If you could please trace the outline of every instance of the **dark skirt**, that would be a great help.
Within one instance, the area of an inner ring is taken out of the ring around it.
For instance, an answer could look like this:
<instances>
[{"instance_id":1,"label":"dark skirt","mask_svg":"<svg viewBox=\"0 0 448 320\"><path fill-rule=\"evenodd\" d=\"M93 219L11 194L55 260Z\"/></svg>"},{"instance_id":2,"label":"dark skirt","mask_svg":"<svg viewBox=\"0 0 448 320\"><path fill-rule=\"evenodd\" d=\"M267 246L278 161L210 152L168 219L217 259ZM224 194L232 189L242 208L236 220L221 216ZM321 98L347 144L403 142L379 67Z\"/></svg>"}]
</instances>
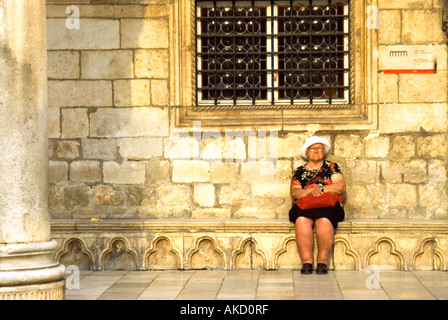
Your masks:
<instances>
[{"instance_id":1,"label":"dark skirt","mask_svg":"<svg viewBox=\"0 0 448 320\"><path fill-rule=\"evenodd\" d=\"M289 213L289 220L293 223L295 223L298 217L302 216L310 219L327 218L332 224L335 231L339 222L343 221L345 217L345 213L343 208L338 202L335 207L322 208L314 209L302 210L294 203Z\"/></svg>"}]
</instances>

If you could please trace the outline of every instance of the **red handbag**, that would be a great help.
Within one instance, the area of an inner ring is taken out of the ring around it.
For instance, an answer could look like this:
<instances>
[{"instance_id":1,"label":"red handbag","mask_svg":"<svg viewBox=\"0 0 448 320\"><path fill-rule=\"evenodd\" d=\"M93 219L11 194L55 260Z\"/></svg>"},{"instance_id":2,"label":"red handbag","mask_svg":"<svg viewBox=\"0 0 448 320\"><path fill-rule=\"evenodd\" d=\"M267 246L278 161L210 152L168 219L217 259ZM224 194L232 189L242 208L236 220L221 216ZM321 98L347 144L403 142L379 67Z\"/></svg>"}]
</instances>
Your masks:
<instances>
[{"instance_id":1,"label":"red handbag","mask_svg":"<svg viewBox=\"0 0 448 320\"><path fill-rule=\"evenodd\" d=\"M304 196L296 200L295 202L300 209L303 210L320 208L333 207L339 202L341 201L341 196L334 193L328 192L324 192L321 196L308 195ZM307 183L306 189L311 186L313 181L320 180L319 178L313 178Z\"/></svg>"},{"instance_id":2,"label":"red handbag","mask_svg":"<svg viewBox=\"0 0 448 320\"><path fill-rule=\"evenodd\" d=\"M328 192L324 193L320 196L316 196L310 195L304 196L296 200L295 202L301 210L314 209L318 208L333 207L340 201L340 196L337 195L333 193L326 193Z\"/></svg>"}]
</instances>

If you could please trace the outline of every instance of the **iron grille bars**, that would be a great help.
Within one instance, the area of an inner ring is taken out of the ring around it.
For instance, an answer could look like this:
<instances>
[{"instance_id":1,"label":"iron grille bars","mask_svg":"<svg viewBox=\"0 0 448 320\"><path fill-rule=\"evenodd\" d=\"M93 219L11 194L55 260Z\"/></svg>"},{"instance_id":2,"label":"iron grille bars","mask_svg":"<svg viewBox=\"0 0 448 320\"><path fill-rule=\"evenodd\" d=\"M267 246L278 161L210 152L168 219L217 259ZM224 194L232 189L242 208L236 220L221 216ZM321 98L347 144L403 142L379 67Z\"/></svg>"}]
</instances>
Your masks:
<instances>
[{"instance_id":1,"label":"iron grille bars","mask_svg":"<svg viewBox=\"0 0 448 320\"><path fill-rule=\"evenodd\" d=\"M348 3L332 1L291 1L223 1L219 0L211 1L196 0L197 82L197 102L207 105L267 104L276 105L280 104L347 103L349 87L349 62Z\"/></svg>"}]
</instances>

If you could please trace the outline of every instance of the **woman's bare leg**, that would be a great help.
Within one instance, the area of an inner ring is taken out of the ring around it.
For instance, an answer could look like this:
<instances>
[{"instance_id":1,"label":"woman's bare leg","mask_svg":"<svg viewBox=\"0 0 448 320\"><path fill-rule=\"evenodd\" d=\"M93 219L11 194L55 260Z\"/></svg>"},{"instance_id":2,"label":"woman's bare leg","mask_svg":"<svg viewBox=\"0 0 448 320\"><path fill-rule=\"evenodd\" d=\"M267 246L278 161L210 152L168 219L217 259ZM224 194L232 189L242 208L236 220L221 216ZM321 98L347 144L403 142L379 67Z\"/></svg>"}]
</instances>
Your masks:
<instances>
[{"instance_id":1,"label":"woman's bare leg","mask_svg":"<svg viewBox=\"0 0 448 320\"><path fill-rule=\"evenodd\" d=\"M316 230L316 234L318 249L317 259L317 263L322 263L327 264L328 260L333 248L334 236L334 230L333 226L330 221L326 218L320 218L315 220Z\"/></svg>"},{"instance_id":2,"label":"woman's bare leg","mask_svg":"<svg viewBox=\"0 0 448 320\"><path fill-rule=\"evenodd\" d=\"M295 230L296 240L300 257L302 261L302 264L309 263L313 264L314 257L313 256L314 237L313 233L313 229L314 221L311 219L304 217L298 217L295 223Z\"/></svg>"}]
</instances>

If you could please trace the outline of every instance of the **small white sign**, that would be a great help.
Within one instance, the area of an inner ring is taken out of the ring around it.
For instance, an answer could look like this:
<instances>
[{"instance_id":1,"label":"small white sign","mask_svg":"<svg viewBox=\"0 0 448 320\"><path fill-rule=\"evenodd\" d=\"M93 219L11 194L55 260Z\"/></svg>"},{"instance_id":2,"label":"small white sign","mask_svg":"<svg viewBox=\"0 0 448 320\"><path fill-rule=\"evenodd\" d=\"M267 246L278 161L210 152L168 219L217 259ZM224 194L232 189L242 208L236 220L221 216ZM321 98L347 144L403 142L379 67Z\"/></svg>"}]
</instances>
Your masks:
<instances>
[{"instance_id":1,"label":"small white sign","mask_svg":"<svg viewBox=\"0 0 448 320\"><path fill-rule=\"evenodd\" d=\"M381 50L380 55L381 62L380 63L380 68L382 67L384 73L435 73L436 69L436 58L435 47L432 45L389 45Z\"/></svg>"}]
</instances>

